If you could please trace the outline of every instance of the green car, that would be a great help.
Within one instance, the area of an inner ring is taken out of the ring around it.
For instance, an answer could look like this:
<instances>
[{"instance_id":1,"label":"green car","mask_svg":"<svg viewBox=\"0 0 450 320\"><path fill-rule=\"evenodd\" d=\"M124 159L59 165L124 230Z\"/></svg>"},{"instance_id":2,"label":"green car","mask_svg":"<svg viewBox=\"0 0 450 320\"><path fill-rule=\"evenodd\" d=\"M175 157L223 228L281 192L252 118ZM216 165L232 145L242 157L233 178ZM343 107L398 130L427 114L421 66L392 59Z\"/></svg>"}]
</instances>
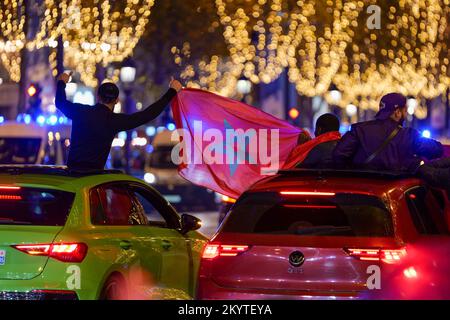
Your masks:
<instances>
[{"instance_id":1,"label":"green car","mask_svg":"<svg viewBox=\"0 0 450 320\"><path fill-rule=\"evenodd\" d=\"M0 300L83 299L193 299L196 291L196 284L201 252L207 240L202 234L196 231L201 225L201 220L189 215L179 216L172 206L154 189L140 180L116 171L104 171L88 174L76 174L63 167L17 166L0 166Z\"/></svg>"}]
</instances>

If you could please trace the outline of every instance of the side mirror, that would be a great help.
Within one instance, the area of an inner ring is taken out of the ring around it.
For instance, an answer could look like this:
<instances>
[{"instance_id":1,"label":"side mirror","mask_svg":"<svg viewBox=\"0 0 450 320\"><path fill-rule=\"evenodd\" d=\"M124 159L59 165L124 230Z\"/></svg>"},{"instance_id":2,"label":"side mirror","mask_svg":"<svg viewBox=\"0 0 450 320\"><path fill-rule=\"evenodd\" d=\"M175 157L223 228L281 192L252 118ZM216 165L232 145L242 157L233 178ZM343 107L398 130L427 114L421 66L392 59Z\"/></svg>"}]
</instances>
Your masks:
<instances>
[{"instance_id":1,"label":"side mirror","mask_svg":"<svg viewBox=\"0 0 450 320\"><path fill-rule=\"evenodd\" d=\"M181 234L185 234L190 231L198 230L202 225L202 221L196 217L193 216L188 214L183 214L181 217Z\"/></svg>"}]
</instances>

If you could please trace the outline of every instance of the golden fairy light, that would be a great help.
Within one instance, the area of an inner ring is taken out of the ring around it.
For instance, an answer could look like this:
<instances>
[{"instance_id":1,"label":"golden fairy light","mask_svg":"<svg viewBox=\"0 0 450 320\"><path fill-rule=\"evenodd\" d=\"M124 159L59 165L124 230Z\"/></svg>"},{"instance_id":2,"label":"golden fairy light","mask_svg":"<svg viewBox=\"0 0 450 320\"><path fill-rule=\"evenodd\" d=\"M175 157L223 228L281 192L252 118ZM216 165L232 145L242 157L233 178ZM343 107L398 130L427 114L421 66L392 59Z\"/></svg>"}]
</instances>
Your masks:
<instances>
[{"instance_id":1,"label":"golden fairy light","mask_svg":"<svg viewBox=\"0 0 450 320\"><path fill-rule=\"evenodd\" d=\"M277 0L240 1L222 0L216 0L217 12L221 23L225 29L223 36L229 48L231 60L237 65L241 65L245 76L255 83L268 83L276 79L288 65L288 56L290 52L295 51L296 35L302 25L301 21L302 17L299 13L303 2L299 1L293 4L287 1ZM247 3L246 7L240 5Z\"/></svg>"}]
</instances>

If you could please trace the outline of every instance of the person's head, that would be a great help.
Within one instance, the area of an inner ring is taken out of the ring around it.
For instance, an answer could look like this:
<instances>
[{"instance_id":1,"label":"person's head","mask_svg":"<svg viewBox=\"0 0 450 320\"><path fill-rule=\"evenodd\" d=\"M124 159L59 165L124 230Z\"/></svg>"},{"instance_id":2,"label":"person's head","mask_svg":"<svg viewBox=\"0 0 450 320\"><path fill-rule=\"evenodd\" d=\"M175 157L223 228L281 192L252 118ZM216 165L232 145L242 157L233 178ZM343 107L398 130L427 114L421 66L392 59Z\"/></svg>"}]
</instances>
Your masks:
<instances>
[{"instance_id":1,"label":"person's head","mask_svg":"<svg viewBox=\"0 0 450 320\"><path fill-rule=\"evenodd\" d=\"M108 82L104 82L106 83L101 84L98 90L97 97L98 95L98 102L107 106L112 110L113 110L114 106L117 104L119 95L119 89L115 84Z\"/></svg>"},{"instance_id":2,"label":"person's head","mask_svg":"<svg viewBox=\"0 0 450 320\"><path fill-rule=\"evenodd\" d=\"M382 120L391 119L397 122L402 124L406 120L407 116L407 110L406 101L407 103L406 97L401 94L397 93L390 93L383 96L380 101L379 112L375 115L376 119Z\"/></svg>"},{"instance_id":3,"label":"person's head","mask_svg":"<svg viewBox=\"0 0 450 320\"><path fill-rule=\"evenodd\" d=\"M337 131L339 131L340 127L340 123L338 117L333 114L329 113L321 115L316 122L315 135L316 137L323 134L330 132Z\"/></svg>"}]
</instances>

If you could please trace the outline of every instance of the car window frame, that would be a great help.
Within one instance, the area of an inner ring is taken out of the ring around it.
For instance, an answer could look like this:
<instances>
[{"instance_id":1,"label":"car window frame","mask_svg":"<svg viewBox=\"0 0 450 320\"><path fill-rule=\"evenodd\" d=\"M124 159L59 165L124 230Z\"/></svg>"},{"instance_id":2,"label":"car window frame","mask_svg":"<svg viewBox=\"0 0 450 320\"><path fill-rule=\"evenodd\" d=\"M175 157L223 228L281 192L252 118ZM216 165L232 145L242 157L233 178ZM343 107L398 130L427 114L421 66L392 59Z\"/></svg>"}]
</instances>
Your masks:
<instances>
[{"instance_id":1,"label":"car window frame","mask_svg":"<svg viewBox=\"0 0 450 320\"><path fill-rule=\"evenodd\" d=\"M154 225L149 223L148 226L160 228L169 229L181 230L181 226L180 217L176 211L172 206L158 191L151 188L144 184L136 182L131 181L127 183L129 188L133 193L137 189L141 189L144 194L140 194L148 201L149 201L162 217L166 220L167 224L166 226L162 226ZM158 203L154 203L150 200L144 195L147 195ZM132 195L133 199L136 196Z\"/></svg>"},{"instance_id":2,"label":"car window frame","mask_svg":"<svg viewBox=\"0 0 450 320\"><path fill-rule=\"evenodd\" d=\"M93 219L92 202L92 196L93 192L96 192L98 197L100 197L98 192L100 188L117 187L121 187L126 190L132 204L134 206L136 205L133 196L130 192L127 185L127 181L111 181L113 182L108 182L100 184L90 188L89 193L89 205L90 213L89 215L90 219L90 223L95 226L119 227L141 226L145 226L149 223L145 216L139 216L142 223L138 224L110 224L106 223L102 224L95 223ZM106 218L105 210L100 198L100 205L103 212L104 218Z\"/></svg>"},{"instance_id":3,"label":"car window frame","mask_svg":"<svg viewBox=\"0 0 450 320\"><path fill-rule=\"evenodd\" d=\"M436 229L436 231L427 230L428 226L424 223L423 218L416 206L409 197L409 194L415 190L421 188L425 189L425 191L433 196L436 202L436 206L443 210L441 219L445 222L445 208L440 207L439 201L434 193L432 188L426 185L418 184L407 189L404 193L406 203L408 211L412 221L414 227L416 231L419 235L432 236L446 235L448 232L446 224L444 228L436 223L436 219L432 216L429 217L433 225L432 227ZM421 224L420 229L417 223L418 221ZM414 213L411 209L412 205L414 208Z\"/></svg>"}]
</instances>

